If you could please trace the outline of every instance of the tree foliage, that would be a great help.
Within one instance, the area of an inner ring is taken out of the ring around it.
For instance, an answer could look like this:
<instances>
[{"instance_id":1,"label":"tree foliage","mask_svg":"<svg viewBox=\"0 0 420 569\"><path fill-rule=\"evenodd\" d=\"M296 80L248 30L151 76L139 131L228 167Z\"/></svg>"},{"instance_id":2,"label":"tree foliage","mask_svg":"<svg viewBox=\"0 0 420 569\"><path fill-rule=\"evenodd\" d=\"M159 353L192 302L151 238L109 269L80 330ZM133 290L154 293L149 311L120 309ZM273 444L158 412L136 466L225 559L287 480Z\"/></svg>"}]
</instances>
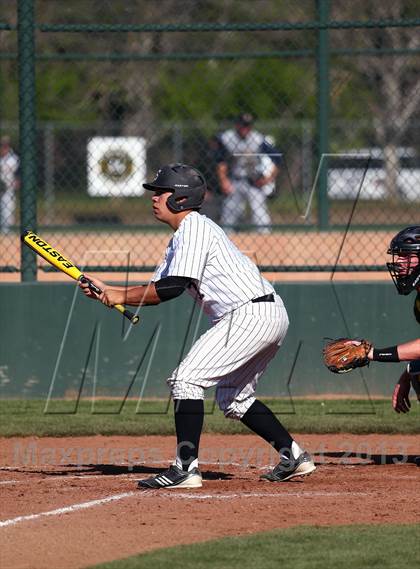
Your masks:
<instances>
[{"instance_id":1,"label":"tree foliage","mask_svg":"<svg viewBox=\"0 0 420 569\"><path fill-rule=\"evenodd\" d=\"M113 104L124 107L122 131L128 134L148 127L157 120L178 118L220 120L245 109L251 110L261 117L302 116L313 110L313 88L308 99L304 97L314 76L313 66L305 67L300 60L284 59L252 59L221 61L214 58L206 61L179 62L175 61L100 62L60 61L37 62L38 118L42 120L84 121L112 119ZM283 0L237 1L231 0L135 0L123 2L76 0L66 3L38 0L35 5L37 23L95 23L112 24L226 22L269 22L277 20L307 19L313 16L313 1L305 0L291 15L288 1ZM174 32L120 33L36 33L37 53L68 55L75 52L90 56L95 53L123 53L155 57L180 53L270 52L274 50L304 47L314 42L314 33L263 31L259 32L232 32L178 33ZM4 73L12 77L5 95L14 116L17 108L17 76L9 72L16 69L16 62L2 62ZM3 35L1 51L16 51L16 33Z\"/></svg>"}]
</instances>

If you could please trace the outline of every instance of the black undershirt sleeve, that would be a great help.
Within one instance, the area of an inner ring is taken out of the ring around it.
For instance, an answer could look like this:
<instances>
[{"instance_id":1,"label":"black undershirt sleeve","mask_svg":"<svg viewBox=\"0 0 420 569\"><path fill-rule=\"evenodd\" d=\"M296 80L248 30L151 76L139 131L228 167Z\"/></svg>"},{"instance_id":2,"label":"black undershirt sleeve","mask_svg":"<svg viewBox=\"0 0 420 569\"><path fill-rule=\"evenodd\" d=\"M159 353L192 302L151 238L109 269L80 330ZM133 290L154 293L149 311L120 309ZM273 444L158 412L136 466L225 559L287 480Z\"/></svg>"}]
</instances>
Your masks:
<instances>
[{"instance_id":1,"label":"black undershirt sleeve","mask_svg":"<svg viewBox=\"0 0 420 569\"><path fill-rule=\"evenodd\" d=\"M191 285L192 279L188 277L176 276L169 276L161 279L155 282L155 286L156 292L162 302L164 302L177 297L181 295L187 287Z\"/></svg>"}]
</instances>

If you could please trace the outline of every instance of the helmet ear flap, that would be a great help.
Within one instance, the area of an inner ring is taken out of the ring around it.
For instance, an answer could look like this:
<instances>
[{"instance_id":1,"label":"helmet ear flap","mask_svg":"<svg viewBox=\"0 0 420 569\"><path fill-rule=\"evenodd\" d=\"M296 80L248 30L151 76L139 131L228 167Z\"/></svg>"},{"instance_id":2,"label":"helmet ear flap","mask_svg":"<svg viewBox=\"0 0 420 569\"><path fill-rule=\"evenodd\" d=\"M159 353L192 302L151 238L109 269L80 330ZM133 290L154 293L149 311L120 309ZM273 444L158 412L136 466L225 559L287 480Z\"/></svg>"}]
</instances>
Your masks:
<instances>
[{"instance_id":1,"label":"helmet ear flap","mask_svg":"<svg viewBox=\"0 0 420 569\"><path fill-rule=\"evenodd\" d=\"M176 192L170 195L167 200L167 205L172 212L177 213L184 211L186 209L192 209L184 206L188 202L188 198L184 196L178 196L177 197Z\"/></svg>"}]
</instances>

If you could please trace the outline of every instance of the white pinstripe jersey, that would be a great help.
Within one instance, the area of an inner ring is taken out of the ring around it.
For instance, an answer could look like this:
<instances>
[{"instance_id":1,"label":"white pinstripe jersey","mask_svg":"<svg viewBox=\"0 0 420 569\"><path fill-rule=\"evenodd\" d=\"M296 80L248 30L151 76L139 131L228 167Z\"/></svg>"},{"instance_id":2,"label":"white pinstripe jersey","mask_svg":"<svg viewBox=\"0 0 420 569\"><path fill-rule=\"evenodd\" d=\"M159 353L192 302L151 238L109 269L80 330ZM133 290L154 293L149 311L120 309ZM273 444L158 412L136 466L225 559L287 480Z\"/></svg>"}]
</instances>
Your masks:
<instances>
[{"instance_id":1,"label":"white pinstripe jersey","mask_svg":"<svg viewBox=\"0 0 420 569\"><path fill-rule=\"evenodd\" d=\"M231 242L221 228L207 217L196 212L191 212L183 220L171 239L167 248L164 261L156 270L152 281L155 282L167 276L178 276L189 277L195 281L196 287L188 287L188 291L212 319L216 321L226 314L255 298L275 292L272 285L262 277L256 265Z\"/></svg>"}]
</instances>

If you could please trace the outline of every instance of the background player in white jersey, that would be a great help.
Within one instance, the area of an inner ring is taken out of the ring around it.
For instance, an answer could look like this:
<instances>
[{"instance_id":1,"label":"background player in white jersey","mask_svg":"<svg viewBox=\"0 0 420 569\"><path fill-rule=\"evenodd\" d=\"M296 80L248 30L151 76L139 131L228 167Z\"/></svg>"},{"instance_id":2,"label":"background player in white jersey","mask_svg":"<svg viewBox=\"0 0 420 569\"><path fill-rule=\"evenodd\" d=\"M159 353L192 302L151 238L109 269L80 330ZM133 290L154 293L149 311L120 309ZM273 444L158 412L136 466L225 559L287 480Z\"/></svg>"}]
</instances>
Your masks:
<instances>
[{"instance_id":1,"label":"background player in white jersey","mask_svg":"<svg viewBox=\"0 0 420 569\"><path fill-rule=\"evenodd\" d=\"M18 171L19 169L19 159L17 155L12 149L9 136L2 136L0 140L0 231L4 233L8 233L11 226L15 223L16 195L19 185Z\"/></svg>"},{"instance_id":2,"label":"background player in white jersey","mask_svg":"<svg viewBox=\"0 0 420 569\"><path fill-rule=\"evenodd\" d=\"M270 481L283 481L312 472L315 466L309 454L301 449L271 411L254 397L257 383L270 361L276 354L285 336L289 323L287 313L282 301L269 282L262 277L254 263L237 249L218 225L198 212L204 199L206 184L200 172L189 166L181 164L170 164L160 169L153 182L144 184L145 188L154 192L152 202L155 218L173 228L174 234L168 245L163 263L157 268L151 283L146 286L119 287L106 285L97 279L91 278L103 291L99 299L109 306L119 303L137 306L157 304L179 296L186 289L209 316L213 326L196 341L187 355L167 381L174 401L177 448L175 463L166 471L156 476L139 482L139 488L193 488L202 486L202 478L198 466L199 445L204 415L204 389L216 385L216 400L226 417L239 420L272 445L280 453L279 464L262 477ZM96 297L85 285L80 284L89 297Z\"/></svg>"},{"instance_id":3,"label":"background player in white jersey","mask_svg":"<svg viewBox=\"0 0 420 569\"><path fill-rule=\"evenodd\" d=\"M235 128L227 130L218 136L217 167L217 173L221 190L225 196L222 209L221 226L233 228L245 210L247 202L250 206L252 222L257 226L260 233L266 233L270 231L271 221L266 201L268 190L272 192L272 187L278 174L281 161L280 155L274 146L272 140L252 128L254 117L247 112L239 116L235 124Z\"/></svg>"}]
</instances>

